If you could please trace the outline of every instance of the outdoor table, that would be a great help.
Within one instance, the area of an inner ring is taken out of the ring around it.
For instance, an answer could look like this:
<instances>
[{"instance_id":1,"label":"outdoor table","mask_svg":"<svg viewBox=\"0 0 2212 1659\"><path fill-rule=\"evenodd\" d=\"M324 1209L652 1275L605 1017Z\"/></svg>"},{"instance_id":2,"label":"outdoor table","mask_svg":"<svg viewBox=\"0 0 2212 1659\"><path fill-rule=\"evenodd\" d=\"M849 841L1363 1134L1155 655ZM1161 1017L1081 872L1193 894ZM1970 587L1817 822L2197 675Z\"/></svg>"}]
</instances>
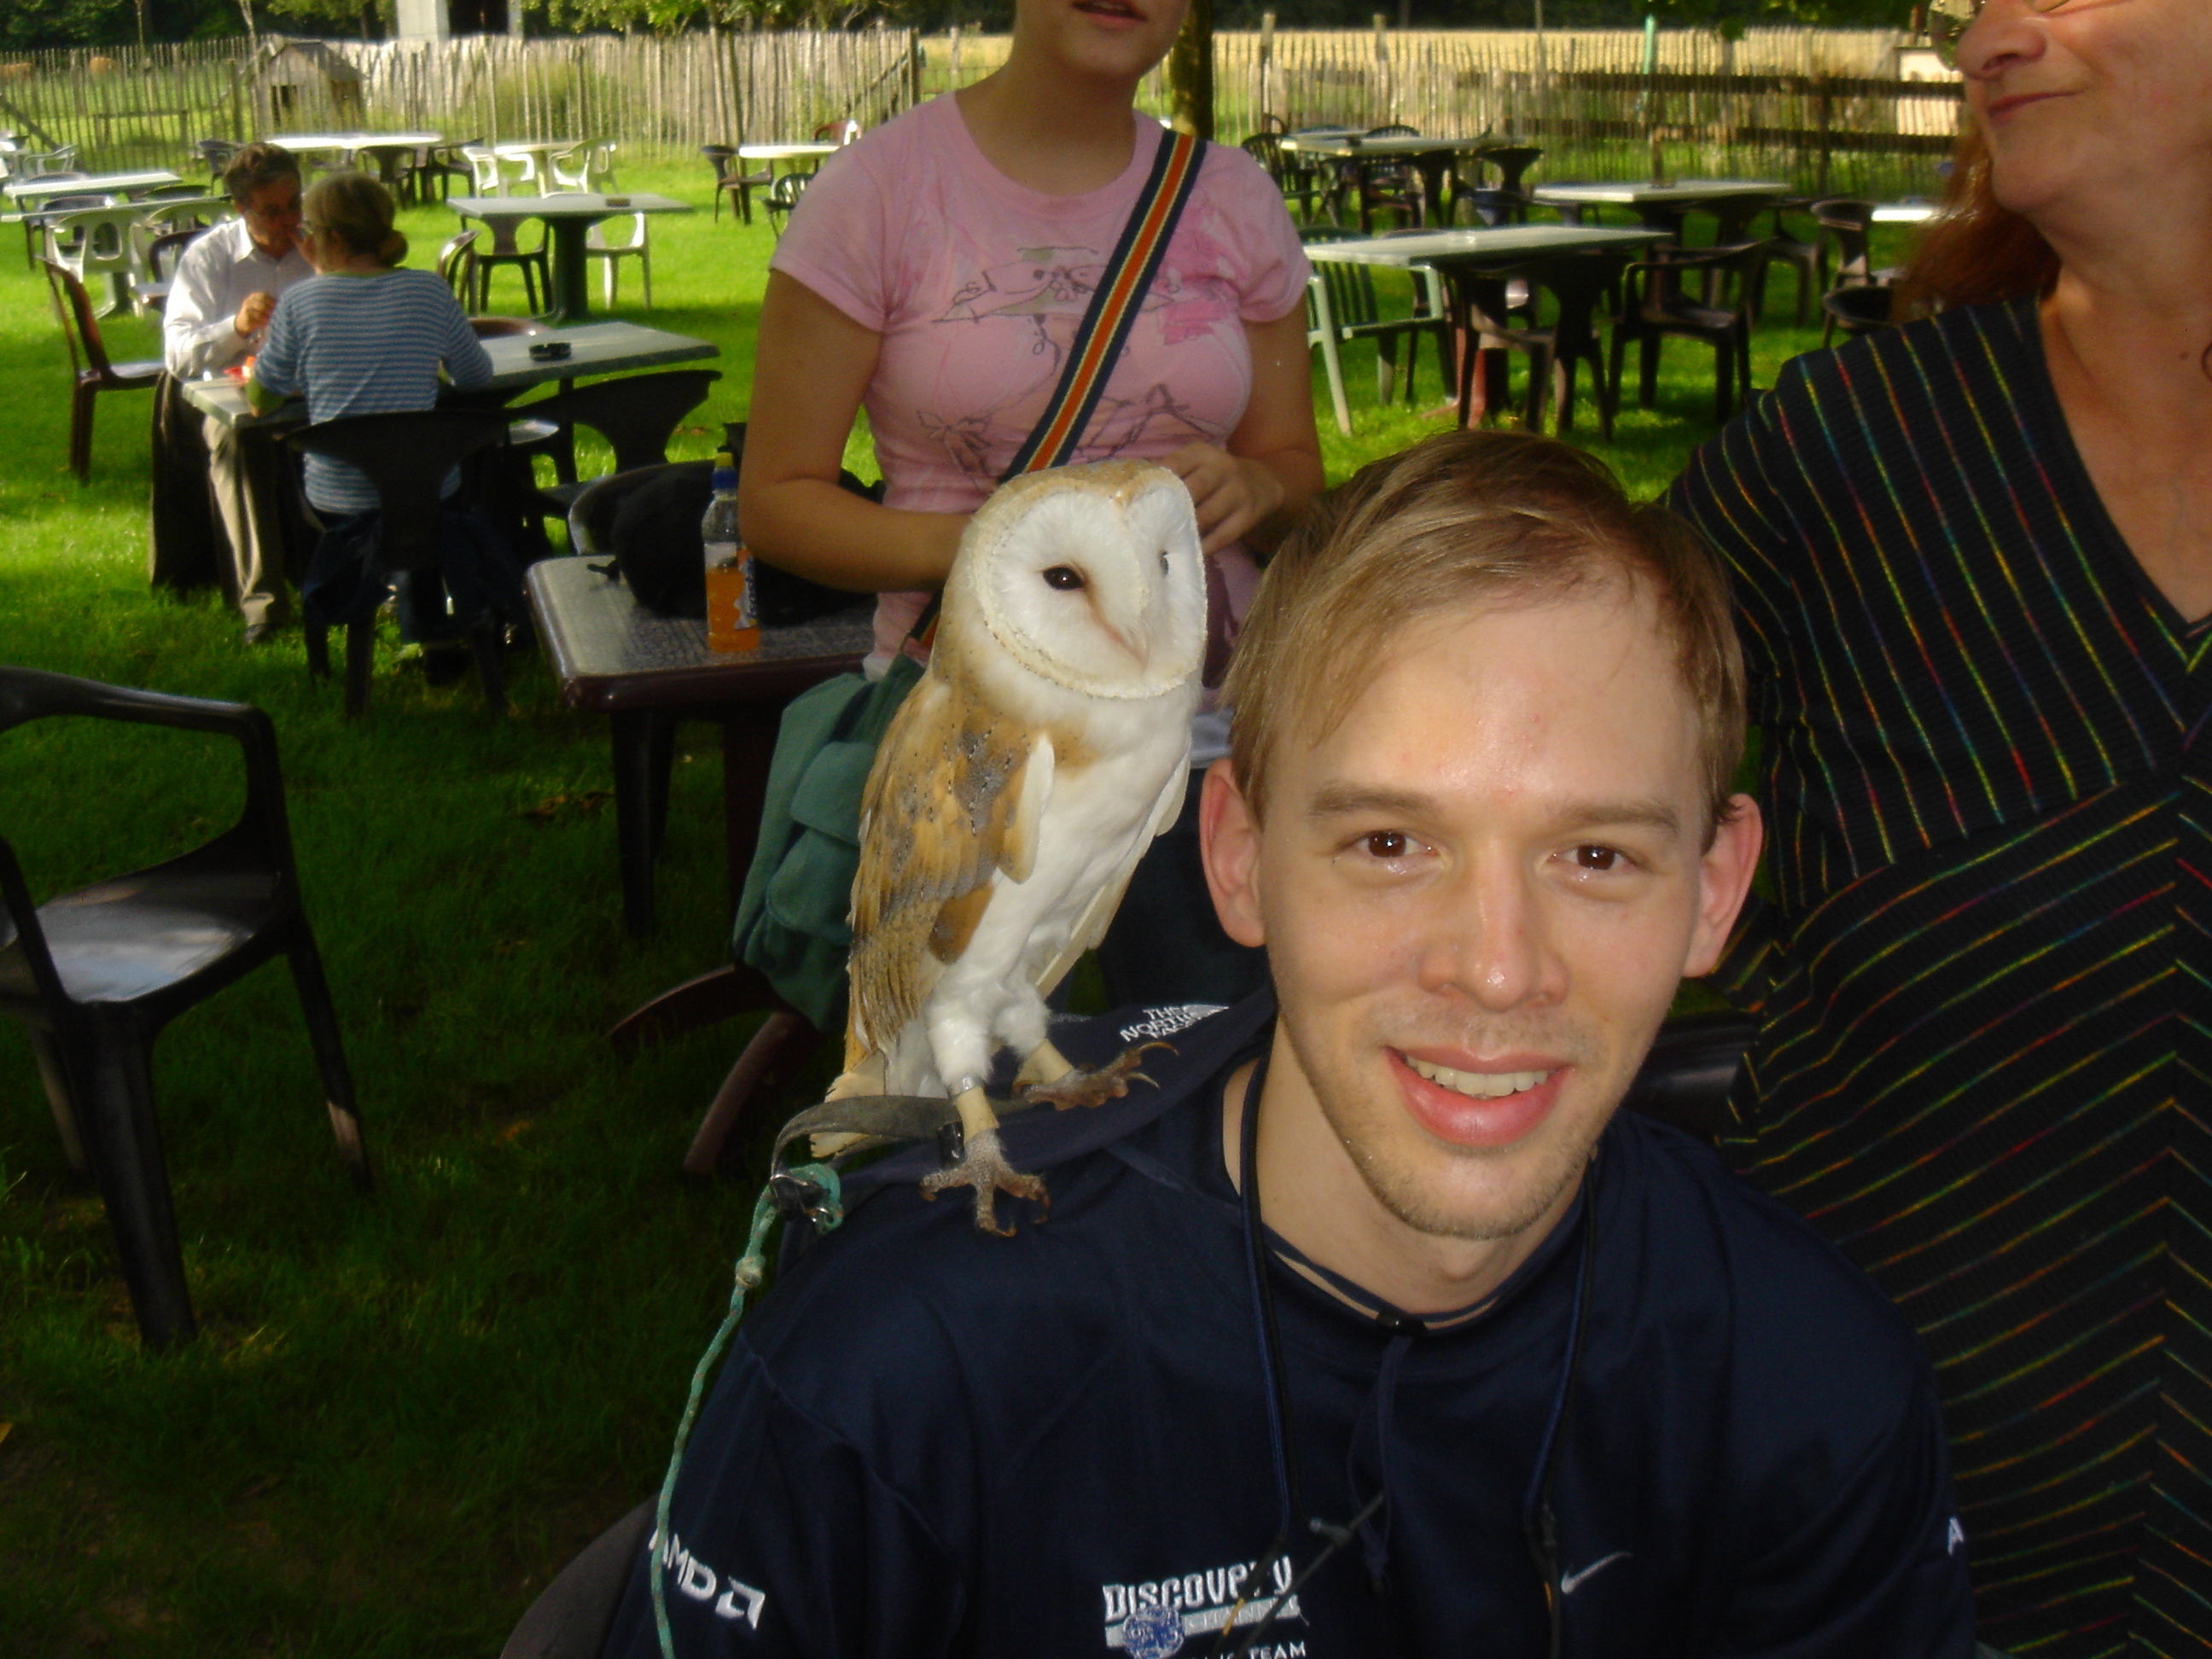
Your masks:
<instances>
[{"instance_id":1,"label":"outdoor table","mask_svg":"<svg viewBox=\"0 0 2212 1659\"><path fill-rule=\"evenodd\" d=\"M19 203L33 204L57 195L100 194L133 198L150 191L185 182L179 174L164 169L131 173L102 174L71 179L46 177L9 183L0 188Z\"/></svg>"},{"instance_id":2,"label":"outdoor table","mask_svg":"<svg viewBox=\"0 0 2212 1659\"><path fill-rule=\"evenodd\" d=\"M150 220L180 209L197 212L210 209L229 209L232 204L229 198L219 194L187 197L164 197L143 198L135 202L114 204L114 210L129 213L142 221ZM14 209L0 214L0 223L11 224L27 222L38 224L53 215L53 210L38 205ZM89 211L94 210L62 210L63 212ZM51 192L45 199L52 199Z\"/></svg>"},{"instance_id":3,"label":"outdoor table","mask_svg":"<svg viewBox=\"0 0 2212 1659\"><path fill-rule=\"evenodd\" d=\"M461 395L472 397L483 391L511 391L556 380L565 383L580 376L623 373L719 356L720 348L712 342L623 322L604 322L529 336L494 337L482 342L495 369L488 386ZM305 416L305 400L294 399L266 415L255 416L248 410L241 384L224 375L186 382L183 393L194 406L234 427L248 428L298 424ZM531 346L566 340L573 348L570 357L542 362L529 356Z\"/></svg>"},{"instance_id":4,"label":"outdoor table","mask_svg":"<svg viewBox=\"0 0 2212 1659\"><path fill-rule=\"evenodd\" d=\"M1458 192L1455 183L1452 201L1444 200L1444 185L1461 155L1479 155L1485 149L1507 147L1504 142L1492 137L1444 138L1401 135L1372 137L1355 133L1310 133L1284 135L1281 147L1298 154L1348 161L1360 167L1381 161L1404 162L1413 166L1421 179L1424 201L1442 222L1448 225L1455 209Z\"/></svg>"},{"instance_id":5,"label":"outdoor table","mask_svg":"<svg viewBox=\"0 0 2212 1659\"><path fill-rule=\"evenodd\" d=\"M297 154L333 152L350 156L366 152L374 158L380 180L390 189L397 183L397 158L403 153L434 147L444 141L438 132L404 132L382 133L357 131L279 136L268 140Z\"/></svg>"},{"instance_id":6,"label":"outdoor table","mask_svg":"<svg viewBox=\"0 0 2212 1659\"><path fill-rule=\"evenodd\" d=\"M461 217L482 219L497 233L499 222L535 216L545 222L551 240L551 292L547 319L557 324L582 321L590 316L586 268L587 233L591 226L624 213L690 213L690 204L656 195L612 196L577 192L537 198L453 198L448 204Z\"/></svg>"},{"instance_id":7,"label":"outdoor table","mask_svg":"<svg viewBox=\"0 0 2212 1659\"><path fill-rule=\"evenodd\" d=\"M661 617L637 604L627 586L600 573L586 557L555 557L532 565L526 580L539 640L568 707L607 713L611 722L617 840L625 922L633 933L645 933L653 924L653 865L665 812L669 743L676 720L689 718L717 720L723 732L725 830L732 908L752 857L781 707L801 690L857 665L872 646L872 599L858 599L854 609L798 627L764 629L757 651L721 653L708 647L703 620Z\"/></svg>"},{"instance_id":8,"label":"outdoor table","mask_svg":"<svg viewBox=\"0 0 2212 1659\"><path fill-rule=\"evenodd\" d=\"M1456 364L1456 400L1460 426L1469 427L1483 419L1494 396L1503 401L1504 353L1480 349L1478 318L1486 313L1484 286L1500 283L1499 270L1541 255L1613 248L1632 254L1668 238L1658 229L1573 226L1515 225L1488 228L1449 228L1419 234L1308 244L1305 251L1310 259L1401 267L1422 264L1437 268L1445 279Z\"/></svg>"},{"instance_id":9,"label":"outdoor table","mask_svg":"<svg viewBox=\"0 0 2212 1659\"><path fill-rule=\"evenodd\" d=\"M1872 223L1923 223L1940 216L1944 211L1940 203L1905 203L1876 204L1871 216Z\"/></svg>"},{"instance_id":10,"label":"outdoor table","mask_svg":"<svg viewBox=\"0 0 2212 1659\"><path fill-rule=\"evenodd\" d=\"M738 146L737 153L740 160L769 162L772 173L775 163L820 159L835 154L842 146L830 142L809 142L746 143Z\"/></svg>"},{"instance_id":11,"label":"outdoor table","mask_svg":"<svg viewBox=\"0 0 2212 1659\"><path fill-rule=\"evenodd\" d=\"M1570 223L1579 223L1583 210L1596 205L1620 205L1632 209L1644 225L1678 240L1683 219L1691 212L1717 210L1727 205L1758 204L1785 199L1794 194L1791 185L1772 181L1713 179L1679 181L1672 184L1593 183L1543 185L1530 192L1534 202L1559 209Z\"/></svg>"}]
</instances>

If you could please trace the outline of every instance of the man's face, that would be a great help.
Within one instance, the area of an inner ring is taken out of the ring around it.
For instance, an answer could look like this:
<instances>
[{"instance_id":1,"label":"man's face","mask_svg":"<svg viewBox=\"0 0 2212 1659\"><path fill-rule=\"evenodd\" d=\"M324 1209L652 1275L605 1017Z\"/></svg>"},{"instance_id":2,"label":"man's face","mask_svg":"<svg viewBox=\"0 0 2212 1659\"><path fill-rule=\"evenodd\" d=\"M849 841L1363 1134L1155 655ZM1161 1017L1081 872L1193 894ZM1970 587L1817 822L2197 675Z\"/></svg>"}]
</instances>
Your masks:
<instances>
[{"instance_id":1,"label":"man's face","mask_svg":"<svg viewBox=\"0 0 2212 1659\"><path fill-rule=\"evenodd\" d=\"M273 258L282 258L294 245L300 222L300 187L296 179L283 179L256 189L239 207L254 244Z\"/></svg>"},{"instance_id":2,"label":"man's face","mask_svg":"<svg viewBox=\"0 0 2212 1659\"><path fill-rule=\"evenodd\" d=\"M1630 1082L1683 976L1711 968L1741 900L1760 842L1756 811L1747 800L1705 848L1708 814L1697 717L1645 583L1602 573L1555 599L1471 605L1415 624L1374 655L1373 679L1341 724L1317 743L1286 732L1273 752L1265 831L1250 820L1223 762L1208 781L1207 855L1218 900L1231 935L1267 946L1281 1007L1280 1037L1264 1102L1269 1113L1316 1114L1343 1152L1328 1200L1386 1213L1368 1218L1389 1236L1495 1241L1549 1227L1570 1201L1590 1149Z\"/></svg>"}]
</instances>

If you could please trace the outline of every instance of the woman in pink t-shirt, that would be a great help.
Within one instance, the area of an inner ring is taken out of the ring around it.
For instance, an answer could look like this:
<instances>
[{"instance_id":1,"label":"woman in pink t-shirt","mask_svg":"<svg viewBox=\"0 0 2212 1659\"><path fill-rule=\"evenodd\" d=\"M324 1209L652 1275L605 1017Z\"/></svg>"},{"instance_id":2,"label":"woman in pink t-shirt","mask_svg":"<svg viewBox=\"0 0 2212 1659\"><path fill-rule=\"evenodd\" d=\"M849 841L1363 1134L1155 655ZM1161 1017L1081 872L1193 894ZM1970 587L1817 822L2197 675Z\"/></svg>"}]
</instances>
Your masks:
<instances>
[{"instance_id":1,"label":"woman in pink t-shirt","mask_svg":"<svg viewBox=\"0 0 2212 1659\"><path fill-rule=\"evenodd\" d=\"M1176 38L1188 0L1018 0L1010 59L989 78L910 112L832 156L802 198L774 258L762 312L739 507L750 547L779 566L837 586L878 592L877 648L887 658L946 574L963 526L1042 416L1094 284L1127 218L1163 134L1133 106L1136 87ZM1195 188L1074 459L1141 458L1167 465L1186 481L1232 627L1256 576L1245 542L1272 543L1322 487L1302 301L1310 269L1276 188L1243 152L1209 145ZM1103 948L1110 991L1135 999L1222 998L1256 983L1265 971L1214 928L1193 847L1170 836L1140 868L1115 932L1134 949ZM886 483L881 506L840 489L837 473L856 413L865 404ZM1225 727L1211 714L1193 731L1194 766L1225 752ZM1141 983L1115 969L1142 957Z\"/></svg>"}]
</instances>

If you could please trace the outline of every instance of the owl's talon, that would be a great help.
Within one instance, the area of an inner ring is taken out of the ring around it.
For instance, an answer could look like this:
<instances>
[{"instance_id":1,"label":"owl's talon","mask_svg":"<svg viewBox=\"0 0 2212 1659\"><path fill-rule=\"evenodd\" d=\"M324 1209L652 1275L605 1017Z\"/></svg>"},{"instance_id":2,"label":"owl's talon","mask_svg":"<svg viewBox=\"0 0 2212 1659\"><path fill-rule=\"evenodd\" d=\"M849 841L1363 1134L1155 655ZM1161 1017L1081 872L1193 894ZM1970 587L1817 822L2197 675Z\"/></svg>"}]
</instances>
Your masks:
<instances>
[{"instance_id":1,"label":"owl's talon","mask_svg":"<svg viewBox=\"0 0 2212 1659\"><path fill-rule=\"evenodd\" d=\"M995 1212L996 1195L1002 1191L1018 1201L1027 1200L1038 1206L1038 1224L1049 1218L1049 1195L1042 1179L1014 1170L1005 1160L996 1133L987 1131L967 1137L965 1151L957 1164L925 1177L920 1184L925 1198L933 1200L939 1193L957 1187L972 1187L975 1194L975 1214L976 1229L1001 1237L1012 1237L1016 1229L999 1224Z\"/></svg>"},{"instance_id":2,"label":"owl's talon","mask_svg":"<svg viewBox=\"0 0 2212 1659\"><path fill-rule=\"evenodd\" d=\"M1050 1103L1056 1109L1065 1110L1076 1106L1094 1107L1126 1095L1130 1083L1141 1082L1157 1086L1155 1080L1138 1069L1143 1054L1155 1048L1174 1052L1172 1044L1156 1040L1133 1046L1109 1063L1090 1071L1073 1069L1050 1084L1031 1085L1019 1097L1024 1103Z\"/></svg>"}]
</instances>

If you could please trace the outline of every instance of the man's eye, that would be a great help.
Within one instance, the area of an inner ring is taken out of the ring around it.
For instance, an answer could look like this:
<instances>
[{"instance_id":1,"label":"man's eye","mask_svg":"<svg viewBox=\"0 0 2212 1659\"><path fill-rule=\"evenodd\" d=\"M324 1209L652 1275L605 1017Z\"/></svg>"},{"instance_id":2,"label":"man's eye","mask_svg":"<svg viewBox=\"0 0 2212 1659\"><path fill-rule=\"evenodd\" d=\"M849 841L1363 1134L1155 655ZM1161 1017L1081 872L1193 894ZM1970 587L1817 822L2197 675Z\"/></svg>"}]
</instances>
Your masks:
<instances>
[{"instance_id":1,"label":"man's eye","mask_svg":"<svg viewBox=\"0 0 2212 1659\"><path fill-rule=\"evenodd\" d=\"M1409 836L1401 832L1391 831L1372 832L1363 838L1362 844L1364 850L1371 858L1389 861L1395 861L1407 857L1413 850L1413 843Z\"/></svg>"},{"instance_id":2,"label":"man's eye","mask_svg":"<svg viewBox=\"0 0 2212 1659\"><path fill-rule=\"evenodd\" d=\"M1617 849L1600 845L1584 845L1576 848L1572 855L1577 869L1595 872L1609 872L1624 867L1626 861L1623 856Z\"/></svg>"}]
</instances>

